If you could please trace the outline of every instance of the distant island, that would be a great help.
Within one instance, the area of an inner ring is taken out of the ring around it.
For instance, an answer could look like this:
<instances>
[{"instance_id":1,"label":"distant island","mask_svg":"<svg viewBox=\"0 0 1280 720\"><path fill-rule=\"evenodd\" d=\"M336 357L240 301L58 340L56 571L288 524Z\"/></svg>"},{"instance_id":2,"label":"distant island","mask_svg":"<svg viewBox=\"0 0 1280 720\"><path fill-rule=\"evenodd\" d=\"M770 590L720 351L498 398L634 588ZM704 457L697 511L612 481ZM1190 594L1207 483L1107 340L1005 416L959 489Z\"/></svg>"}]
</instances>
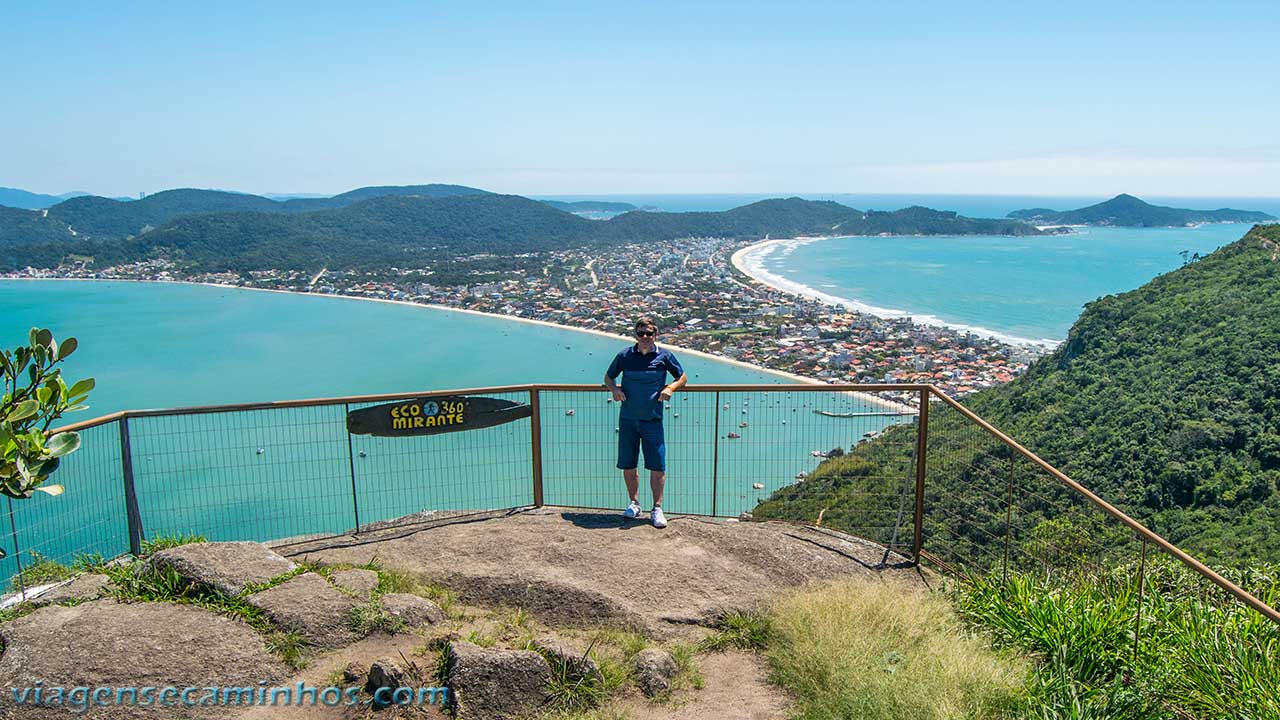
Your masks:
<instances>
[{"instance_id":1,"label":"distant island","mask_svg":"<svg viewBox=\"0 0 1280 720\"><path fill-rule=\"evenodd\" d=\"M1254 223L1276 221L1276 217L1263 212L1238 210L1226 208L1211 210L1195 210L1152 205L1132 195L1121 194L1109 200L1090 206L1068 211L1057 211L1045 208L1038 208L1019 210L1009 213L1006 217L1041 225L1075 225L1137 227L1182 227L1203 223Z\"/></svg>"},{"instance_id":2,"label":"distant island","mask_svg":"<svg viewBox=\"0 0 1280 720\"><path fill-rule=\"evenodd\" d=\"M164 257L187 271L320 270L425 267L479 255L499 256L699 237L741 240L827 235L1040 235L1045 233L1019 220L971 218L918 206L892 212L862 211L834 202L792 198L764 200L722 212L649 212L633 210L606 220L592 220L522 196L496 194L462 185L429 185L362 188L328 198L292 199L281 202L254 195L195 189L168 190L127 202L92 196L74 198L40 211L0 208L0 271L68 265L92 269Z\"/></svg>"},{"instance_id":3,"label":"distant island","mask_svg":"<svg viewBox=\"0 0 1280 720\"><path fill-rule=\"evenodd\" d=\"M541 200L546 204L563 211L573 213L623 213L642 209L632 204L623 202L587 201L569 201Z\"/></svg>"}]
</instances>

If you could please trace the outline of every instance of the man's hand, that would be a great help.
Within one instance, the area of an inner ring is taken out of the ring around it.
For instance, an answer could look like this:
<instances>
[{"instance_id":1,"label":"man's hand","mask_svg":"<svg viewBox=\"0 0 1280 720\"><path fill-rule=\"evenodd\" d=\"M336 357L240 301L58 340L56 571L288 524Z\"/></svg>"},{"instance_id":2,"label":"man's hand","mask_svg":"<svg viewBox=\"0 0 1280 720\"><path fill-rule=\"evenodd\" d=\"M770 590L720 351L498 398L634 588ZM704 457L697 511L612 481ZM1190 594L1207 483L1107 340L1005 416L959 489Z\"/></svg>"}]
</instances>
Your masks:
<instances>
[{"instance_id":1,"label":"man's hand","mask_svg":"<svg viewBox=\"0 0 1280 720\"><path fill-rule=\"evenodd\" d=\"M668 386L663 388L659 395L659 399L664 402L669 401L672 397L674 393L672 389Z\"/></svg>"},{"instance_id":2,"label":"man's hand","mask_svg":"<svg viewBox=\"0 0 1280 720\"><path fill-rule=\"evenodd\" d=\"M618 402L623 402L626 400L626 396L624 392L619 388L613 388L611 391L614 400Z\"/></svg>"}]
</instances>

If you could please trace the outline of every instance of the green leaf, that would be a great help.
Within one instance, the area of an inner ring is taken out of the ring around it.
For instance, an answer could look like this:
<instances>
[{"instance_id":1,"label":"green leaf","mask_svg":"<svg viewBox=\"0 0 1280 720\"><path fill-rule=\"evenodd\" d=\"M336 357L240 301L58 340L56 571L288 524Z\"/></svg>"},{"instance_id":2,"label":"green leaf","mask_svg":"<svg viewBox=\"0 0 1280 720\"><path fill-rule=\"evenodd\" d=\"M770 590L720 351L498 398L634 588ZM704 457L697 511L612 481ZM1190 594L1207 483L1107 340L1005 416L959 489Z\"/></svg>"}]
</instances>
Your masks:
<instances>
[{"instance_id":1,"label":"green leaf","mask_svg":"<svg viewBox=\"0 0 1280 720\"><path fill-rule=\"evenodd\" d=\"M30 334L30 341L33 346L42 347L49 347L53 341L53 336L51 330L40 328L41 329L33 328Z\"/></svg>"},{"instance_id":2,"label":"green leaf","mask_svg":"<svg viewBox=\"0 0 1280 720\"><path fill-rule=\"evenodd\" d=\"M77 432L64 432L53 436L49 441L46 447L46 452L53 458L61 457L73 452L80 447L81 439Z\"/></svg>"},{"instance_id":3,"label":"green leaf","mask_svg":"<svg viewBox=\"0 0 1280 720\"><path fill-rule=\"evenodd\" d=\"M85 378L73 384L70 389L66 394L66 397L78 400L80 396L84 395L91 391L95 386L95 380L92 378Z\"/></svg>"},{"instance_id":4,"label":"green leaf","mask_svg":"<svg viewBox=\"0 0 1280 720\"><path fill-rule=\"evenodd\" d=\"M73 336L64 340L59 347L57 353L57 359L64 359L71 355L78 347L78 342Z\"/></svg>"},{"instance_id":5,"label":"green leaf","mask_svg":"<svg viewBox=\"0 0 1280 720\"><path fill-rule=\"evenodd\" d=\"M33 399L29 399L21 402L11 411L7 417L8 422L16 422L30 418L35 416L39 409L40 405L39 401Z\"/></svg>"}]
</instances>

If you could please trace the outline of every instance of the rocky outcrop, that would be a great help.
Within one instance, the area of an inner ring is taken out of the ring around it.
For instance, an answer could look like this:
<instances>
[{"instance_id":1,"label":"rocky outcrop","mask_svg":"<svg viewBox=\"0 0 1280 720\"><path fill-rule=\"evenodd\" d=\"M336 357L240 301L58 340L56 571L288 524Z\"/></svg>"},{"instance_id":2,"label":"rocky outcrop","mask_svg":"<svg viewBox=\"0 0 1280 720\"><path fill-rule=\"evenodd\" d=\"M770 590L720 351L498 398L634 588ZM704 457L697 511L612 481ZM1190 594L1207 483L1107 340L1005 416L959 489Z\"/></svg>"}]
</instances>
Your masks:
<instances>
[{"instance_id":1,"label":"rocky outcrop","mask_svg":"<svg viewBox=\"0 0 1280 720\"><path fill-rule=\"evenodd\" d=\"M456 717L460 720L519 720L538 716L548 707L547 684L550 679L550 669L545 659L538 652L509 650L488 649L464 642L454 642L449 645L450 658L447 683L455 705Z\"/></svg>"},{"instance_id":2,"label":"rocky outcrop","mask_svg":"<svg viewBox=\"0 0 1280 720\"><path fill-rule=\"evenodd\" d=\"M27 601L34 606L39 607L72 601L93 600L105 595L110 580L107 576L95 573L86 573L78 576L43 592L37 596L29 597Z\"/></svg>"},{"instance_id":3,"label":"rocky outcrop","mask_svg":"<svg viewBox=\"0 0 1280 720\"><path fill-rule=\"evenodd\" d=\"M440 623L445 620L445 613L434 603L417 595L402 593L391 593L380 596L379 600L383 608L389 615L410 627L424 627Z\"/></svg>"},{"instance_id":4,"label":"rocky outcrop","mask_svg":"<svg viewBox=\"0 0 1280 720\"><path fill-rule=\"evenodd\" d=\"M294 569L295 564L277 554L261 543L247 542L216 542L188 544L159 551L150 557L147 562L154 569L170 568L190 582L208 587L228 595L240 595L248 586L267 582Z\"/></svg>"},{"instance_id":5,"label":"rocky outcrop","mask_svg":"<svg viewBox=\"0 0 1280 720\"><path fill-rule=\"evenodd\" d=\"M378 586L379 582L378 574L372 570L362 569L335 570L331 575L331 579L336 586L367 600Z\"/></svg>"},{"instance_id":6,"label":"rocky outcrop","mask_svg":"<svg viewBox=\"0 0 1280 720\"><path fill-rule=\"evenodd\" d=\"M633 670L636 683L646 697L654 697L670 689L671 681L679 671L679 667L673 656L665 650L650 648L637 653L633 661Z\"/></svg>"},{"instance_id":7,"label":"rocky outcrop","mask_svg":"<svg viewBox=\"0 0 1280 720\"><path fill-rule=\"evenodd\" d=\"M304 573L274 587L246 596L246 602L260 609L275 623L288 630L297 631L309 644L323 648L342 647L358 639L358 635L351 627L352 612L360 601L341 592L323 578L313 573Z\"/></svg>"},{"instance_id":8,"label":"rocky outcrop","mask_svg":"<svg viewBox=\"0 0 1280 720\"><path fill-rule=\"evenodd\" d=\"M260 681L274 682L288 675L288 668L266 651L261 636L243 622L182 603L119 603L108 598L72 606L49 606L0 625L4 647L0 668L0 718L73 718L71 706L40 708L15 706L15 699L6 688L26 688L41 680L44 687L222 687L256 689ZM94 707L89 718L175 718L174 707ZM226 707L182 707L183 718L226 718Z\"/></svg>"}]
</instances>

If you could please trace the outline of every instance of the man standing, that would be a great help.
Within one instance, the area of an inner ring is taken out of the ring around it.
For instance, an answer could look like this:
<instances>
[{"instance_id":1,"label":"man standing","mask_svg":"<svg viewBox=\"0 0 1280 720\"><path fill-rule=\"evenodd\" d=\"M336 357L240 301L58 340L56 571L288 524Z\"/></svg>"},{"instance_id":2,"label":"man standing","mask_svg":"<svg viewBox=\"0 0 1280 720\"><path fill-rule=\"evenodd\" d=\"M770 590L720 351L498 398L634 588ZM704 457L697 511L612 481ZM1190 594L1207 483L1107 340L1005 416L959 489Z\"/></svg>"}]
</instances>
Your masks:
<instances>
[{"instance_id":1,"label":"man standing","mask_svg":"<svg viewBox=\"0 0 1280 720\"><path fill-rule=\"evenodd\" d=\"M674 392L686 386L687 376L679 362L672 353L656 346L657 327L652 318L646 316L637 320L634 327L636 344L616 354L606 373L604 383L620 405L617 467L622 470L630 502L623 515L629 520L639 516L641 509L638 499L639 485L637 467L639 451L643 449L645 468L650 471L650 484L654 502L649 518L655 528L663 528L667 524L661 508L665 479L665 445L662 421L663 402L670 400ZM620 373L622 377L621 388L614 382ZM677 379L666 385L667 374Z\"/></svg>"}]
</instances>

